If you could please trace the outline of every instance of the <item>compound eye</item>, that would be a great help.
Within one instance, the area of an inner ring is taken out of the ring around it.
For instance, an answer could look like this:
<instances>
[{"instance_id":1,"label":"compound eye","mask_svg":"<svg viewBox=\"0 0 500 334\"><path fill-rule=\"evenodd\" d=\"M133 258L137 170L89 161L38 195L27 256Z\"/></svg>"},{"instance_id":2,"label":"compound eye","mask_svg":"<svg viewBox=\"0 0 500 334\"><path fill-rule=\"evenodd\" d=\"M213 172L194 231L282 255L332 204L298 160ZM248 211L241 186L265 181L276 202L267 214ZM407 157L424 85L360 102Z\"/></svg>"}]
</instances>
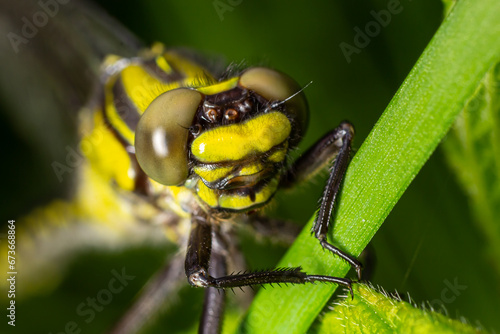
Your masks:
<instances>
[{"instance_id":1,"label":"compound eye","mask_svg":"<svg viewBox=\"0 0 500 334\"><path fill-rule=\"evenodd\" d=\"M301 87L293 79L282 73L268 68L258 67L247 69L240 77L239 85L258 94L272 103L278 103L285 100L300 91ZM294 130L296 134L295 138L301 138L305 133L308 121L308 108L306 99L304 93L300 93L288 100L284 104L286 113L289 117L293 118L295 123Z\"/></svg>"},{"instance_id":2,"label":"compound eye","mask_svg":"<svg viewBox=\"0 0 500 334\"><path fill-rule=\"evenodd\" d=\"M148 107L141 117L137 126L135 136L135 148L137 160L144 172L155 181L167 186L180 185L188 178L188 150L187 145L189 130L192 125L195 114L198 109L203 98L202 94L194 90L186 88L180 88L160 94Z\"/></svg>"}]
</instances>

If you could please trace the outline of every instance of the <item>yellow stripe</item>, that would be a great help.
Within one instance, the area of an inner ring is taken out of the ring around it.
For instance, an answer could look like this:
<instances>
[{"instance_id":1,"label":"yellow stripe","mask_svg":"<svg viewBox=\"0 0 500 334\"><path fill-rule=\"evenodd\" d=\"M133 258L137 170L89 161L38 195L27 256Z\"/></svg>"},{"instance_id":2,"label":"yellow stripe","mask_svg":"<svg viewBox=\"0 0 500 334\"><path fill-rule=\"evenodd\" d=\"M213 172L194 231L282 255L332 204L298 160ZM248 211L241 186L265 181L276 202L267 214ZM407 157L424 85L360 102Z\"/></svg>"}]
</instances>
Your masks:
<instances>
[{"instance_id":1,"label":"yellow stripe","mask_svg":"<svg viewBox=\"0 0 500 334\"><path fill-rule=\"evenodd\" d=\"M283 147L276 151L268 157L268 161L272 162L277 163L281 162L285 160L288 146L288 143L285 143L285 144Z\"/></svg>"},{"instance_id":2,"label":"yellow stripe","mask_svg":"<svg viewBox=\"0 0 500 334\"><path fill-rule=\"evenodd\" d=\"M157 56L159 57L156 57L155 61L158 67L164 71L165 73L169 74L173 72L172 68L171 68L166 59L162 56Z\"/></svg>"},{"instance_id":3,"label":"yellow stripe","mask_svg":"<svg viewBox=\"0 0 500 334\"><path fill-rule=\"evenodd\" d=\"M105 92L105 112L110 124L111 124L129 144L133 144L134 142L135 135L134 133L123 120L116 110L115 105L114 96L112 92L112 86L117 81L115 77L114 80L110 80L106 85Z\"/></svg>"},{"instance_id":4,"label":"yellow stripe","mask_svg":"<svg viewBox=\"0 0 500 334\"><path fill-rule=\"evenodd\" d=\"M255 174L263 170L263 164L259 162L258 162L251 164L247 165L241 169L241 171L237 174L240 176L246 176Z\"/></svg>"},{"instance_id":5,"label":"yellow stripe","mask_svg":"<svg viewBox=\"0 0 500 334\"><path fill-rule=\"evenodd\" d=\"M165 52L165 47L163 43L159 42L154 42L150 48L151 49L147 49L143 50L142 55L144 57L149 57L151 54L156 55L163 54L161 53Z\"/></svg>"},{"instance_id":6,"label":"yellow stripe","mask_svg":"<svg viewBox=\"0 0 500 334\"><path fill-rule=\"evenodd\" d=\"M206 95L211 95L223 92L224 91L232 89L236 87L238 83L239 79L239 77L235 77L219 83L212 85L204 87L200 87L196 88L198 91Z\"/></svg>"},{"instance_id":7,"label":"yellow stripe","mask_svg":"<svg viewBox=\"0 0 500 334\"><path fill-rule=\"evenodd\" d=\"M200 180L197 185L198 189L197 190L197 194L202 201L208 205L213 208L216 208L218 205L218 196L215 192L215 191L209 188Z\"/></svg>"},{"instance_id":8,"label":"yellow stripe","mask_svg":"<svg viewBox=\"0 0 500 334\"><path fill-rule=\"evenodd\" d=\"M241 196L233 193L221 192L220 194L216 191L209 188L201 181L198 182L198 187L197 194L203 202L212 208L217 208L238 211L246 210L253 207L265 204L273 195L276 192L279 182L277 178L272 180L258 191L255 194L255 201L253 201L249 195Z\"/></svg>"},{"instance_id":9,"label":"yellow stripe","mask_svg":"<svg viewBox=\"0 0 500 334\"><path fill-rule=\"evenodd\" d=\"M269 150L273 147L285 141L289 136L291 129L291 125L288 119L283 113L277 112L269 112L271 113L262 114L244 123L234 124L226 126L221 126L204 132L193 141L191 148L193 154L198 161L215 163L215 162L240 160L251 155L261 154Z\"/></svg>"},{"instance_id":10,"label":"yellow stripe","mask_svg":"<svg viewBox=\"0 0 500 334\"><path fill-rule=\"evenodd\" d=\"M229 173L233 170L234 166L222 167L215 167L211 165L195 166L194 168L194 172L203 179L208 182L213 182L229 176L246 176L255 174L261 172L263 169L263 164L260 162L256 162L245 166L235 173Z\"/></svg>"},{"instance_id":11,"label":"yellow stripe","mask_svg":"<svg viewBox=\"0 0 500 334\"><path fill-rule=\"evenodd\" d=\"M180 87L182 83L174 82L166 84L161 82L151 75L139 65L132 65L129 66L121 72L121 79L124 87L129 99L134 103L139 110L139 113L142 114L155 98L161 94L167 91Z\"/></svg>"},{"instance_id":12,"label":"yellow stripe","mask_svg":"<svg viewBox=\"0 0 500 334\"><path fill-rule=\"evenodd\" d=\"M134 189L134 171L128 154L123 146L104 123L102 113L96 112L94 118L95 127L91 133L83 137L80 144L82 153L87 157L91 164L92 168L99 172L102 178L109 181L114 180L123 189L131 191Z\"/></svg>"},{"instance_id":13,"label":"yellow stripe","mask_svg":"<svg viewBox=\"0 0 500 334\"><path fill-rule=\"evenodd\" d=\"M212 76L197 64L186 59L181 56L176 54L174 50L170 52L167 52L163 55L166 61L177 71L181 73L185 77L191 79L192 83L190 86L196 85L196 82L200 82L200 80L207 80L203 85L208 85L213 84L217 82Z\"/></svg>"},{"instance_id":14,"label":"yellow stripe","mask_svg":"<svg viewBox=\"0 0 500 334\"><path fill-rule=\"evenodd\" d=\"M194 172L206 181L209 182L213 182L225 177L229 174L233 167L223 167L203 166L195 166L194 168Z\"/></svg>"},{"instance_id":15,"label":"yellow stripe","mask_svg":"<svg viewBox=\"0 0 500 334\"><path fill-rule=\"evenodd\" d=\"M236 210L245 210L254 206L265 204L272 196L276 192L278 185L278 179L273 179L270 183L263 187L260 191L255 194L255 201L251 200L250 196L240 196L224 194L220 196L219 201L219 206L222 208Z\"/></svg>"}]
</instances>

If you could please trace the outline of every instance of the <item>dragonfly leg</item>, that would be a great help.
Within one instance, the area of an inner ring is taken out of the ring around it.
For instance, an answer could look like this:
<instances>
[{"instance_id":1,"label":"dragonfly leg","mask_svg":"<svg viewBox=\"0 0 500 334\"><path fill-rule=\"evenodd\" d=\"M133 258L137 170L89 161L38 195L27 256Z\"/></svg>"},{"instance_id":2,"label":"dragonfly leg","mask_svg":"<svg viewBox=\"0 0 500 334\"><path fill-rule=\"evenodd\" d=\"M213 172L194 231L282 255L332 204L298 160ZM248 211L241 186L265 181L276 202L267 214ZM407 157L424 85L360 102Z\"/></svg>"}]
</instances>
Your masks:
<instances>
[{"instance_id":1,"label":"dragonfly leg","mask_svg":"<svg viewBox=\"0 0 500 334\"><path fill-rule=\"evenodd\" d=\"M362 264L356 258L334 246L327 241L327 235L336 198L339 192L343 177L346 171L349 161L351 149L351 145L354 134L354 127L348 122L344 121L336 128L328 133L314 144L305 154L298 158L290 168L284 175L279 186L286 187L291 187L301 181L311 177L329 165L333 159L334 161L333 166L330 171L330 175L320 200L320 207L313 228L314 235L319 241L322 247L339 256L350 264L356 271L359 279L361 278Z\"/></svg>"},{"instance_id":2,"label":"dragonfly leg","mask_svg":"<svg viewBox=\"0 0 500 334\"><path fill-rule=\"evenodd\" d=\"M328 276L316 275L309 275L302 271L300 267L294 268L282 268L258 272L254 272L216 277L211 276L207 270L209 263L211 250L212 228L207 216L201 218L194 217L194 219L188 246L186 257L185 267L186 275L190 284L197 287L223 289L259 285L277 283L284 283L301 284L317 282L326 282L339 284L348 287L352 293L351 280L346 278L340 278Z\"/></svg>"},{"instance_id":3,"label":"dragonfly leg","mask_svg":"<svg viewBox=\"0 0 500 334\"><path fill-rule=\"evenodd\" d=\"M222 328L223 318L225 303L225 291L212 287L208 287L205 292L203 310L199 327L199 334L217 334L221 332ZM226 275L227 271L226 264L226 260L223 254L217 252L213 252L211 258L209 271L210 275L217 276L221 276Z\"/></svg>"}]
</instances>

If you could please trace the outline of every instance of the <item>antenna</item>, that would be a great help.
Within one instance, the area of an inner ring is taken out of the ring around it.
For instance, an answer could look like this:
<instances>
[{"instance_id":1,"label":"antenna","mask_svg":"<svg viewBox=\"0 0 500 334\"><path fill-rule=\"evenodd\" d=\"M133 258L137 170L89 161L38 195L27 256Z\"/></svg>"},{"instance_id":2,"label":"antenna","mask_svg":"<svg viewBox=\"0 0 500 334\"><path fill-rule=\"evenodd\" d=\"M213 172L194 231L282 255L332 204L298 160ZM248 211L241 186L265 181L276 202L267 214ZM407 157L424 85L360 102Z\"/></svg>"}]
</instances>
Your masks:
<instances>
[{"instance_id":1,"label":"antenna","mask_svg":"<svg viewBox=\"0 0 500 334\"><path fill-rule=\"evenodd\" d=\"M290 96L284 100L283 101L275 102L270 105L271 108L275 108L293 98L297 95L301 93L303 91L310 85L314 82L312 81L309 82L309 83L305 85L305 86L295 93Z\"/></svg>"}]
</instances>

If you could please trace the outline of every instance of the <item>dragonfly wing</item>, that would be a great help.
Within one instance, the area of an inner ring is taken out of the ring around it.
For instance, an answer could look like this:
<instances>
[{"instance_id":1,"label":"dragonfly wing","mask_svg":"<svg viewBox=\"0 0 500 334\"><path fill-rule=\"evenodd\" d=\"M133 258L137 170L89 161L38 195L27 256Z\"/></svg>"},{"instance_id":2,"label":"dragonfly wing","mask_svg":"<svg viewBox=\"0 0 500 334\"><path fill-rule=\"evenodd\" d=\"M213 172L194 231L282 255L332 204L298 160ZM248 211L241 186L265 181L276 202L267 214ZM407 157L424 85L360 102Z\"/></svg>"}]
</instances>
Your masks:
<instances>
[{"instance_id":1,"label":"dragonfly wing","mask_svg":"<svg viewBox=\"0 0 500 334\"><path fill-rule=\"evenodd\" d=\"M0 35L8 37L0 39L0 101L2 133L12 134L6 151L9 170L4 174L15 177L5 177L2 198L6 199L2 206L2 217L16 220L17 256L22 257L19 270L23 275L18 278L18 284L27 294L37 291L51 281L55 287L70 256L84 246L112 248L150 240L165 242L163 227L137 223L135 210L151 210L144 201L132 195L118 193L111 185L101 179L79 152L78 122L82 108L91 101L100 82L100 66L105 56L113 53L128 58L138 54L143 45L135 36L100 9L85 1L68 1L65 5L56 1L0 0ZM172 220L167 213L162 216L163 222ZM7 252L7 243L2 243L2 255Z\"/></svg>"}]
</instances>

